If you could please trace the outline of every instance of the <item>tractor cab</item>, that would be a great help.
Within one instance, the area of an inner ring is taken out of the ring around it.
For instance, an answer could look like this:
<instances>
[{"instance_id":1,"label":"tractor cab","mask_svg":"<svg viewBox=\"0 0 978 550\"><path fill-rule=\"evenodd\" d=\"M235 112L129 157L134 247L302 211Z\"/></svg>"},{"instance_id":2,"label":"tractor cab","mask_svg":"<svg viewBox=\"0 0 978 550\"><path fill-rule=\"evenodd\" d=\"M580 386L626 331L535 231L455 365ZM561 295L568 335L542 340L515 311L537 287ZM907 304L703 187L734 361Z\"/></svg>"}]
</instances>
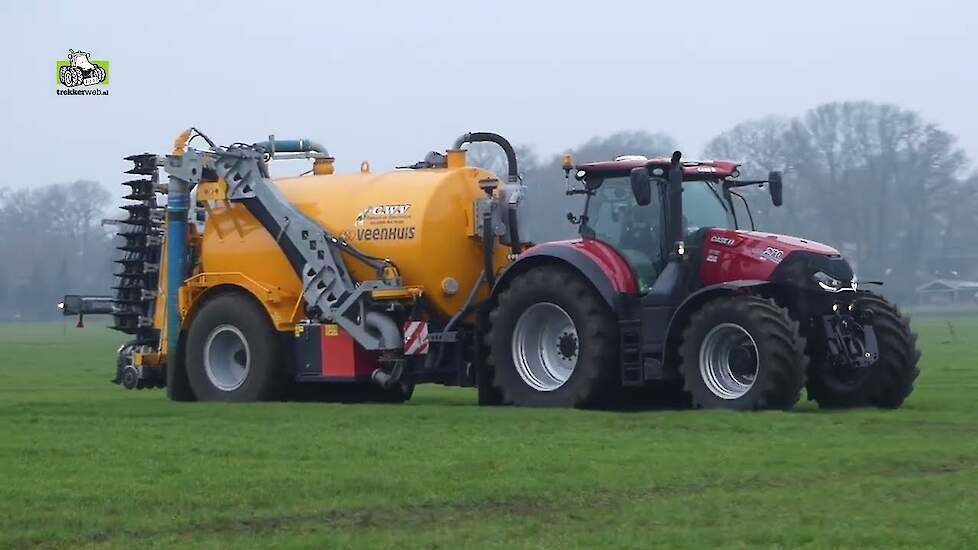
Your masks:
<instances>
[{"instance_id":1,"label":"tractor cab","mask_svg":"<svg viewBox=\"0 0 978 550\"><path fill-rule=\"evenodd\" d=\"M781 183L780 174L773 171L768 180L743 182L734 180L739 176L737 163L729 161L684 161L677 159L673 178L679 182L681 196L671 204L669 191L672 159L630 155L607 161L575 165L565 162L565 176L574 170L576 180L582 184L581 188L568 188L568 194L586 194L583 213L579 215L568 214L568 220L578 225L582 238L602 241L616 250L625 258L636 278L641 294L649 293L669 261L672 252L692 258L694 265L710 229L734 231L749 223L750 229L754 229L752 219L738 220L734 197L742 198L732 189L739 186L769 183L775 203L780 205ZM698 286L699 277L687 278L693 291ZM674 224L669 223L671 212L676 212Z\"/></svg>"}]
</instances>

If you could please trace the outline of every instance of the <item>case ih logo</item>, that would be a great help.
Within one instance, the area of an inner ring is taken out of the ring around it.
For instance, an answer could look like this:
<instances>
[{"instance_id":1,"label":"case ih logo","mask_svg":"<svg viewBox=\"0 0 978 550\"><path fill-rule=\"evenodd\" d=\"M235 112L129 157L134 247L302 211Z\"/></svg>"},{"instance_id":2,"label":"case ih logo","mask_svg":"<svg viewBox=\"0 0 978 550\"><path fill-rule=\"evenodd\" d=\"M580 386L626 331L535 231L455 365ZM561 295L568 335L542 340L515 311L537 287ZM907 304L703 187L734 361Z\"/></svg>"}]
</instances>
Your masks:
<instances>
[{"instance_id":1,"label":"case ih logo","mask_svg":"<svg viewBox=\"0 0 978 550\"><path fill-rule=\"evenodd\" d=\"M69 50L67 60L57 60L56 65L56 71L57 83L66 88L57 90L57 95L107 95L109 91L101 89L93 89L85 90L80 88L99 86L107 86L109 82L109 60L96 60L90 59L91 53L81 51Z\"/></svg>"},{"instance_id":2,"label":"case ih logo","mask_svg":"<svg viewBox=\"0 0 978 550\"><path fill-rule=\"evenodd\" d=\"M363 226L368 219L375 219L399 217L406 215L411 206L410 204L397 204L393 205L386 205L370 206L363 210L355 219L355 226Z\"/></svg>"},{"instance_id":3,"label":"case ih logo","mask_svg":"<svg viewBox=\"0 0 978 550\"><path fill-rule=\"evenodd\" d=\"M733 246L736 244L736 240L732 238L716 235L715 235L710 238L711 243L720 244L726 246Z\"/></svg>"}]
</instances>

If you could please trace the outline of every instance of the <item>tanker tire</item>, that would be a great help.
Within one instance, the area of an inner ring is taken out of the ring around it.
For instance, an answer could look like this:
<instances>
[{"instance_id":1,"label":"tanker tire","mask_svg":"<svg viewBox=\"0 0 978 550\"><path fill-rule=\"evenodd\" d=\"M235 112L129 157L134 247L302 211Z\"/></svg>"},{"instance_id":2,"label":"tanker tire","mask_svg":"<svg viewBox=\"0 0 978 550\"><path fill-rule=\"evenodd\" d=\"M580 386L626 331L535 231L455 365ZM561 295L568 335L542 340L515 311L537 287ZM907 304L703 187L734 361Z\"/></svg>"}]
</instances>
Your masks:
<instances>
[{"instance_id":1,"label":"tanker tire","mask_svg":"<svg viewBox=\"0 0 978 550\"><path fill-rule=\"evenodd\" d=\"M791 319L787 311L771 300L749 295L740 295L718 298L705 304L700 310L694 313L684 331L680 346L681 372L685 381L684 389L691 393L694 406L709 409L755 410L773 409L790 410L800 398L800 393L805 384L805 376L808 359L804 353L805 341L799 334L799 323ZM734 398L722 398L709 388L701 368L701 349L708 334L722 325L735 325L750 336L754 345L757 369L749 389L741 396Z\"/></svg>"},{"instance_id":2,"label":"tanker tire","mask_svg":"<svg viewBox=\"0 0 978 550\"><path fill-rule=\"evenodd\" d=\"M808 390L809 398L816 401L820 408L833 409L863 407L874 407L890 409L898 408L913 391L913 384L920 372L917 366L922 353L916 348L917 334L911 331L909 319L902 314L896 306L875 294L863 293L853 301L857 310L868 309L874 313L872 324L879 348L879 359L869 367L870 374L853 385L842 384L832 378L830 370L821 368L821 361L815 360L809 377Z\"/></svg>"},{"instance_id":3,"label":"tanker tire","mask_svg":"<svg viewBox=\"0 0 978 550\"><path fill-rule=\"evenodd\" d=\"M190 386L199 401L219 401L240 402L277 400L281 398L287 385L286 370L282 362L283 352L279 335L272 326L264 310L249 296L239 292L227 292L215 296L204 303L191 322L187 335L185 363ZM205 347L209 338L219 329L234 334L235 329L247 343L249 367L242 383L234 389L226 390L217 387L208 375L204 362Z\"/></svg>"},{"instance_id":4,"label":"tanker tire","mask_svg":"<svg viewBox=\"0 0 978 550\"><path fill-rule=\"evenodd\" d=\"M593 408L609 406L621 387L618 360L618 333L614 315L602 298L576 274L564 269L547 266L532 269L514 278L509 286L499 294L496 305L490 314L487 342L490 350L488 361L491 370L493 387L498 388L504 405ZM515 366L512 350L512 342L516 325L521 316L529 307L541 303L549 303L561 307L570 318L578 335L577 361L569 378L559 387L551 391L542 391L534 388L524 381Z\"/></svg>"}]
</instances>

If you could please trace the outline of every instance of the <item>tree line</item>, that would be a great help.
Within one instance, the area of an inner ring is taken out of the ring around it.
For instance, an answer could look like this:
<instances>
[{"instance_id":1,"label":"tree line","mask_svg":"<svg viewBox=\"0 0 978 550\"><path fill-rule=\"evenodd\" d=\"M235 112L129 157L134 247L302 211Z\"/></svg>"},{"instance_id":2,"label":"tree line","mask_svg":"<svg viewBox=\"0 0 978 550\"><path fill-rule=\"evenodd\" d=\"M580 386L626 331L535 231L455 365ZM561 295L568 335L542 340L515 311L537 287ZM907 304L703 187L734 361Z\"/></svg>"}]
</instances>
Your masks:
<instances>
[{"instance_id":1,"label":"tree line","mask_svg":"<svg viewBox=\"0 0 978 550\"><path fill-rule=\"evenodd\" d=\"M101 221L118 202L104 187L93 181L79 180L74 182L24 189L0 188L0 321L53 319L59 315L56 305L66 292L102 294L108 293L113 282L113 228L101 226Z\"/></svg>"},{"instance_id":2,"label":"tree line","mask_svg":"<svg viewBox=\"0 0 978 550\"><path fill-rule=\"evenodd\" d=\"M771 170L783 170L785 206L774 209L763 191L744 189L759 229L817 239L841 250L855 266L863 280L884 280L887 295L908 302L916 286L933 278L978 278L978 249L968 231L978 224L978 172L968 172L968 158L956 144L956 137L912 111L894 105L857 101L822 104L796 117L769 117L743 122L715 136L700 153L701 157L743 161L742 178L762 178ZM114 227L100 225L104 217L121 217L113 213L120 200L98 183L83 180L28 189L0 189L0 320L37 320L57 317L55 305L64 293L109 293L113 283ZM561 153L543 156L526 145L517 147L522 176L527 185L532 239L538 242L575 237L577 228L566 220L567 212L580 212L582 197L565 195ZM607 160L623 154L667 156L679 147L670 135L656 131L629 131L592 139L569 150L577 162ZM470 148L470 162L504 174L506 161L492 145L476 144Z\"/></svg>"}]
</instances>

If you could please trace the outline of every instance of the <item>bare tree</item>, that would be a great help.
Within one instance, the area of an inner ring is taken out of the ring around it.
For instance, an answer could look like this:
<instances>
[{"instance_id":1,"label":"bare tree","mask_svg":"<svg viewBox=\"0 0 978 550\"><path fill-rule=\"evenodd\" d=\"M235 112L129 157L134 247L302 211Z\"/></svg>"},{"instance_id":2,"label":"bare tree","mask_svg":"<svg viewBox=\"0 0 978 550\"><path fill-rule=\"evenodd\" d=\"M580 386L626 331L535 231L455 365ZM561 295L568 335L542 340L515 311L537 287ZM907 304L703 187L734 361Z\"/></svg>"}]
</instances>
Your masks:
<instances>
[{"instance_id":1,"label":"bare tree","mask_svg":"<svg viewBox=\"0 0 978 550\"><path fill-rule=\"evenodd\" d=\"M927 123L916 113L892 105L861 102L822 104L794 120L766 119L744 123L712 140L706 152L736 158L753 154L753 160L745 166L745 174L783 167L786 171L786 205L782 212L759 212L761 218L775 226L773 230L786 229L842 247L865 277L896 282L896 294L907 294L923 275L928 246L948 231L951 217L967 215L954 212L955 193L960 197L963 183L958 176L967 159L952 135L933 124Z\"/></svg>"}]
</instances>

